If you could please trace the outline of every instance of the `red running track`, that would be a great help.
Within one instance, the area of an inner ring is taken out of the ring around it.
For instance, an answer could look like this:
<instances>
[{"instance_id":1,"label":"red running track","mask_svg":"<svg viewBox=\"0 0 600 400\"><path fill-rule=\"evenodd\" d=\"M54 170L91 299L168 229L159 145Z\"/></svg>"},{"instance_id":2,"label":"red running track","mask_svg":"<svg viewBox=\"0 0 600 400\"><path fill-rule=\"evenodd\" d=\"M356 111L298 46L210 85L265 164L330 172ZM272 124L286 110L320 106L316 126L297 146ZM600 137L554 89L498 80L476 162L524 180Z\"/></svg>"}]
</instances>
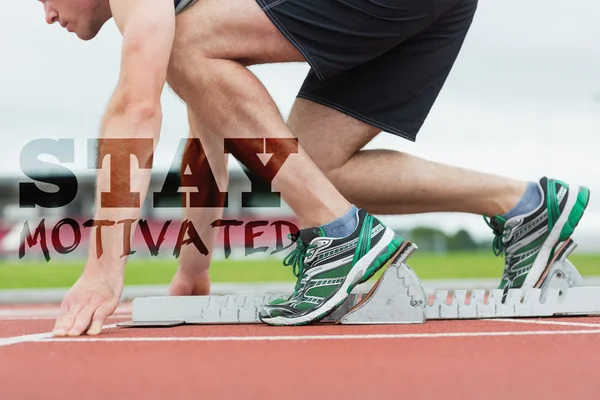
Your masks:
<instances>
[{"instance_id":1,"label":"red running track","mask_svg":"<svg viewBox=\"0 0 600 400\"><path fill-rule=\"evenodd\" d=\"M444 397L454 399L597 399L600 386L597 351L600 347L600 318L482 321L431 321L421 325L397 326L316 326L280 328L257 325L220 326L189 326L155 329L109 328L101 336L54 340L45 335L15 337L49 332L54 324L54 308L29 306L19 317L18 308L0 309L0 397L13 400L38 398L87 399L127 398L132 399L303 399L311 398L376 399L435 399ZM127 318L127 305L116 316ZM121 319L113 318L107 322L113 324Z\"/></svg>"}]
</instances>

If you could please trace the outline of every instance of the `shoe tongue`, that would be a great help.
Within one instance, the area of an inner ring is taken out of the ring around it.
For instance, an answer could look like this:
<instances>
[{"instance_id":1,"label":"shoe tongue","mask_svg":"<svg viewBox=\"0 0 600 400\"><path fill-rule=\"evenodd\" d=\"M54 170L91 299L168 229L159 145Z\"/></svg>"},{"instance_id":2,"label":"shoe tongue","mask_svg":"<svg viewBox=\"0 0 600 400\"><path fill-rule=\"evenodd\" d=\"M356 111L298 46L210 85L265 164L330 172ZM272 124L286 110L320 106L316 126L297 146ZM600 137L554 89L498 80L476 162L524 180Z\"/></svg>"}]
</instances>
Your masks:
<instances>
[{"instance_id":1,"label":"shoe tongue","mask_svg":"<svg viewBox=\"0 0 600 400\"><path fill-rule=\"evenodd\" d=\"M305 229L299 230L299 235L300 241L301 239L303 243L308 246L315 238L322 236L322 232L321 232L320 228L309 228Z\"/></svg>"}]
</instances>

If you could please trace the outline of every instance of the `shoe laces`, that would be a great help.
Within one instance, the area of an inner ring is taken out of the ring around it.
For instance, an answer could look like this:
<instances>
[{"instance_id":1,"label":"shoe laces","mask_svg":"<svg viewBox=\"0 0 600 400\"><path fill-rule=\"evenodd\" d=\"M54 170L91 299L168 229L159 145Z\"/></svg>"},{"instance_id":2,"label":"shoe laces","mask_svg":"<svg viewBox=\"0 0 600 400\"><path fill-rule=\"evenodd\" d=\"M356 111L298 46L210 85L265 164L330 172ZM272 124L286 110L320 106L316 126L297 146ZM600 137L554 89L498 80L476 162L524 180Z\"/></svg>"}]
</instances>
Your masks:
<instances>
[{"instance_id":1,"label":"shoe laces","mask_svg":"<svg viewBox=\"0 0 600 400\"><path fill-rule=\"evenodd\" d=\"M492 246L495 256L501 255L504 251L503 232L498 223L493 219L488 219L485 215L484 220L486 223L492 230L494 234L494 238L492 244Z\"/></svg>"},{"instance_id":2,"label":"shoe laces","mask_svg":"<svg viewBox=\"0 0 600 400\"><path fill-rule=\"evenodd\" d=\"M297 292L301 285L302 279L304 277L305 267L305 262L306 255L309 250L318 247L312 244L308 245L305 245L298 235L290 234L286 236L291 240L296 241L296 248L289 254L284 258L283 263L286 266L292 266L294 276L298 279L294 290L294 294Z\"/></svg>"}]
</instances>

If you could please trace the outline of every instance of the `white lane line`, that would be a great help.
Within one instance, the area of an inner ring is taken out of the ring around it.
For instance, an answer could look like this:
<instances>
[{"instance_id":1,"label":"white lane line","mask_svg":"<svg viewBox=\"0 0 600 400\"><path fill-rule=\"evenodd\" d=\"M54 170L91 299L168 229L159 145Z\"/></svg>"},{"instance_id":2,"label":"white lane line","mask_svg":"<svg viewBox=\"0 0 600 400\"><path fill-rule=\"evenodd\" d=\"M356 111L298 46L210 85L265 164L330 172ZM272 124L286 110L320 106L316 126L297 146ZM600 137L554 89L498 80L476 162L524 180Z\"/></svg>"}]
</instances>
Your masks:
<instances>
[{"instance_id":1,"label":"white lane line","mask_svg":"<svg viewBox=\"0 0 600 400\"><path fill-rule=\"evenodd\" d=\"M331 335L263 336L234 336L192 337L100 337L54 338L38 341L35 343L60 342L77 342L81 343L90 342L197 342L262 341L299 341L322 340L363 340L386 339L410 339L443 338L483 337L532 336L577 335L600 334L600 329L592 330L586 330L522 331L490 332L466 332L444 333L369 334L355 335Z\"/></svg>"},{"instance_id":2,"label":"white lane line","mask_svg":"<svg viewBox=\"0 0 600 400\"><path fill-rule=\"evenodd\" d=\"M0 338L0 347L5 346L21 343L28 342L34 342L40 340L46 339L52 337L52 333L42 333L38 334L34 334L18 336L5 338Z\"/></svg>"},{"instance_id":3,"label":"white lane line","mask_svg":"<svg viewBox=\"0 0 600 400\"><path fill-rule=\"evenodd\" d=\"M53 320L57 318L59 314L53 315L48 314L46 315L20 316L0 316L0 321L10 321L31 320ZM114 314L110 316L109 315L108 319L131 319L131 314Z\"/></svg>"},{"instance_id":4,"label":"white lane line","mask_svg":"<svg viewBox=\"0 0 600 400\"><path fill-rule=\"evenodd\" d=\"M544 325L567 326L577 327L581 327L600 328L600 323L585 323L564 321L542 320L518 319L490 319L486 321L493 321L515 323L527 324Z\"/></svg>"},{"instance_id":5,"label":"white lane line","mask_svg":"<svg viewBox=\"0 0 600 400\"><path fill-rule=\"evenodd\" d=\"M4 309L0 309L0 318L22 317L26 317L33 316L31 317L42 316L53 316L58 317L60 314L60 309L58 308L48 307L50 308L24 308ZM131 314L131 307L118 307L112 315L125 314Z\"/></svg>"},{"instance_id":6,"label":"white lane line","mask_svg":"<svg viewBox=\"0 0 600 400\"><path fill-rule=\"evenodd\" d=\"M17 336L5 338L0 338L0 347L7 346L15 344L24 343L34 343L39 341L50 340L54 340L52 332L47 332L45 333L31 334L27 335ZM117 327L117 324L112 324L103 326L103 330Z\"/></svg>"}]
</instances>

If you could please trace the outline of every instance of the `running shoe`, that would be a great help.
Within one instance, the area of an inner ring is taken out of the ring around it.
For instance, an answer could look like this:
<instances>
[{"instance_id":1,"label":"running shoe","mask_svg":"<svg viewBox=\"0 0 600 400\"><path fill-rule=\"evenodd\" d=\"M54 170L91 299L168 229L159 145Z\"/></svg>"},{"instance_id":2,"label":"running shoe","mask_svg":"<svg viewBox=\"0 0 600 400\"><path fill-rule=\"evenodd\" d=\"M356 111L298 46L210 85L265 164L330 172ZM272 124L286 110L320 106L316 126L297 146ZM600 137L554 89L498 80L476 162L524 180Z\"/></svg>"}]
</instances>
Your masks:
<instances>
[{"instance_id":1,"label":"running shoe","mask_svg":"<svg viewBox=\"0 0 600 400\"><path fill-rule=\"evenodd\" d=\"M538 185L542 198L539 207L529 213L507 219L497 215L485 221L492 229L495 236L493 242L493 249L496 256L505 255L505 268L499 287L504 290L504 297L509 289L516 288L530 289L540 287L557 249L564 241L570 238L581 219L589 202L590 191L587 187L571 186L562 181L544 177L539 180Z\"/></svg>"},{"instance_id":2,"label":"running shoe","mask_svg":"<svg viewBox=\"0 0 600 400\"><path fill-rule=\"evenodd\" d=\"M407 242L377 219L362 209L357 209L358 225L351 235L341 238L327 237L321 228L311 228L301 230L291 238L296 242L296 248L284 259L284 265L293 266L293 271L297 279L294 291L289 298L276 300L264 306L259 315L260 320L269 325L304 325L319 321L337 309L346 299L355 286L368 280L406 246Z\"/></svg>"}]
</instances>

